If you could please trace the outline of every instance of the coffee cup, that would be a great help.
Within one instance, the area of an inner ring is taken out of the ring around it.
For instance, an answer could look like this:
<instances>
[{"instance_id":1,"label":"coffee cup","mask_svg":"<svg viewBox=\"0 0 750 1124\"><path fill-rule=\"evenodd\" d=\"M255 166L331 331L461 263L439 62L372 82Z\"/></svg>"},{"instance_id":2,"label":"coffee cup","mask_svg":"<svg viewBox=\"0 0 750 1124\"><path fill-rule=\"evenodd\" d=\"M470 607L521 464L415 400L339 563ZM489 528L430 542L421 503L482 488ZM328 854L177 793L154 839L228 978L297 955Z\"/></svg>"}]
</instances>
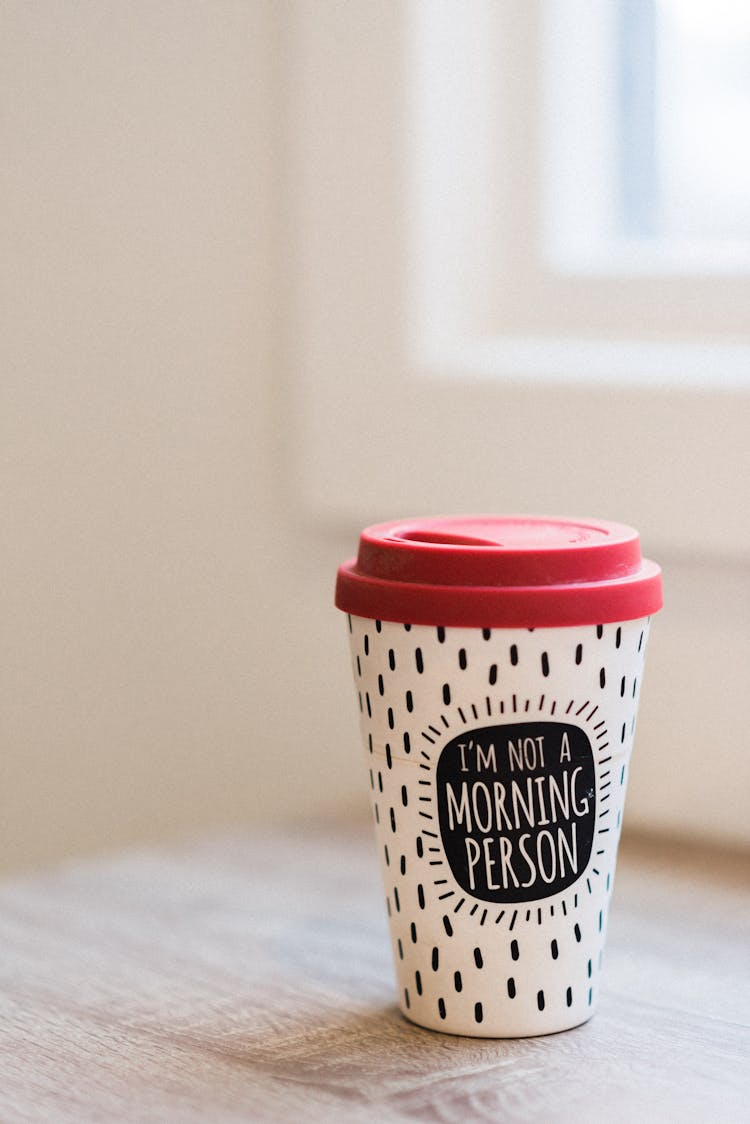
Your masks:
<instances>
[{"instance_id":1,"label":"coffee cup","mask_svg":"<svg viewBox=\"0 0 750 1124\"><path fill-rule=\"evenodd\" d=\"M437 1031L483 1037L519 1037L557 1032L584 1022L594 1013L599 996L607 923L650 620L663 603L660 567L641 557L639 535L629 527L599 520L508 516L469 516L401 520L367 528L361 535L358 556L339 568L335 603L347 616L352 661L401 1010L408 1020Z\"/></svg>"}]
</instances>

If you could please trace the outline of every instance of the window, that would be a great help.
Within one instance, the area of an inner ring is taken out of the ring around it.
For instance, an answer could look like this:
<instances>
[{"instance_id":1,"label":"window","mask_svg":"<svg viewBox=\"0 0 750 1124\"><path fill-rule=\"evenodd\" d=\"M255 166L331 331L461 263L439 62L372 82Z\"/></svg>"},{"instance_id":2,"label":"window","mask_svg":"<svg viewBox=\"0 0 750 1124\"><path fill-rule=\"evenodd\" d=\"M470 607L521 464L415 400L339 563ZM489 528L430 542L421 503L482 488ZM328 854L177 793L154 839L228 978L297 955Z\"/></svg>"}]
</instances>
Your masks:
<instances>
[{"instance_id":1,"label":"window","mask_svg":"<svg viewBox=\"0 0 750 1124\"><path fill-rule=\"evenodd\" d=\"M676 275L707 273L737 274L750 272L750 152L742 140L750 118L750 8L740 0L721 0L715 5L699 0L634 0L604 3L593 0L557 0L543 9L544 133L547 247L551 260L563 271Z\"/></svg>"},{"instance_id":2,"label":"window","mask_svg":"<svg viewBox=\"0 0 750 1124\"><path fill-rule=\"evenodd\" d=\"M411 148L412 304L417 316L413 338L420 369L520 380L685 386L750 385L749 317L750 273L737 271L744 249L726 240L718 249L696 239L687 246L665 227L669 179L659 119L673 120L660 103L677 95L658 93L670 83L657 79L657 59L667 54L651 0L625 4L595 0L558 0L548 4L470 4L461 19L451 5L417 4L413 10L410 104L415 142Z\"/></svg>"}]
</instances>

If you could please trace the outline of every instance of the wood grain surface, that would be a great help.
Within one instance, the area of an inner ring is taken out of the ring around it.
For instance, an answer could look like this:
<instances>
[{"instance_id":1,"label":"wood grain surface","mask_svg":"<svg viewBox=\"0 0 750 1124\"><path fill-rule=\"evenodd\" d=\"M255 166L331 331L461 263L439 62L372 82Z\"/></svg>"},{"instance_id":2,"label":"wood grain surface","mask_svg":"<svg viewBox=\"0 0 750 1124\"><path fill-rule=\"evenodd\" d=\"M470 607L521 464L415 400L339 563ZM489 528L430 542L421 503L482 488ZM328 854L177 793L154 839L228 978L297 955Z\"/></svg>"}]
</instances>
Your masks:
<instances>
[{"instance_id":1,"label":"wood grain surface","mask_svg":"<svg viewBox=\"0 0 750 1124\"><path fill-rule=\"evenodd\" d=\"M455 1122L750 1121L750 878L748 860L645 843L623 847L611 919L603 999L591 1023L560 1035L516 1041L463 1039L424 1031L405 1022L395 1008L391 963L373 843L369 831L334 827L324 830L209 839L176 849L135 852L48 872L0 887L1 994L0 1053L0 1118L3 1122L198 1121Z\"/></svg>"}]
</instances>

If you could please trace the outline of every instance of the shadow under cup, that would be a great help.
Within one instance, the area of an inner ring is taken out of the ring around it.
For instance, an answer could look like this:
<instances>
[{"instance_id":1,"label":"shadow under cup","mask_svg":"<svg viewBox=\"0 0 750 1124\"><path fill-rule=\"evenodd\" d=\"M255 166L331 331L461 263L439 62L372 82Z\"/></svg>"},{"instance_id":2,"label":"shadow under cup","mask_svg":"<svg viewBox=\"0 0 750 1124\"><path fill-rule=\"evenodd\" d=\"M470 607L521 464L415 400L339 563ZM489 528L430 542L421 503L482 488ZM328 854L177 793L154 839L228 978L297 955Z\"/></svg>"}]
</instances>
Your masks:
<instances>
[{"instance_id":1,"label":"shadow under cup","mask_svg":"<svg viewBox=\"0 0 750 1124\"><path fill-rule=\"evenodd\" d=\"M358 558L340 567L336 603L346 613L401 1009L408 1018L427 1028L474 1036L513 1037L551 1033L583 1023L595 1009L650 616L662 604L660 569L641 557L637 532L610 522L469 516L385 524L363 531Z\"/></svg>"}]
</instances>

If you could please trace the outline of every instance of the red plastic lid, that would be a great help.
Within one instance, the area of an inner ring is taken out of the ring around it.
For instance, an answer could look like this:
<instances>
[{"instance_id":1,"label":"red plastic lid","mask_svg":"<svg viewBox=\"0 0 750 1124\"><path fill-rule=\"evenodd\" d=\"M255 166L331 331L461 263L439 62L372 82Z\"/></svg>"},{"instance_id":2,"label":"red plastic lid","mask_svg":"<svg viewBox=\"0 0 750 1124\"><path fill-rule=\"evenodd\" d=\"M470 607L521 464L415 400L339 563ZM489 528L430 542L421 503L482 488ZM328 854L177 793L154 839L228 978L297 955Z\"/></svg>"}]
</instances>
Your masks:
<instances>
[{"instance_id":1,"label":"red plastic lid","mask_svg":"<svg viewBox=\"0 0 750 1124\"><path fill-rule=\"evenodd\" d=\"M459 516L402 520L371 526L361 533L358 556L339 567L336 589L336 607L352 615L404 623L470 627L536 627L593 624L636 619L657 612L663 605L660 567L642 558L637 531L614 522L525 516Z\"/></svg>"}]
</instances>

